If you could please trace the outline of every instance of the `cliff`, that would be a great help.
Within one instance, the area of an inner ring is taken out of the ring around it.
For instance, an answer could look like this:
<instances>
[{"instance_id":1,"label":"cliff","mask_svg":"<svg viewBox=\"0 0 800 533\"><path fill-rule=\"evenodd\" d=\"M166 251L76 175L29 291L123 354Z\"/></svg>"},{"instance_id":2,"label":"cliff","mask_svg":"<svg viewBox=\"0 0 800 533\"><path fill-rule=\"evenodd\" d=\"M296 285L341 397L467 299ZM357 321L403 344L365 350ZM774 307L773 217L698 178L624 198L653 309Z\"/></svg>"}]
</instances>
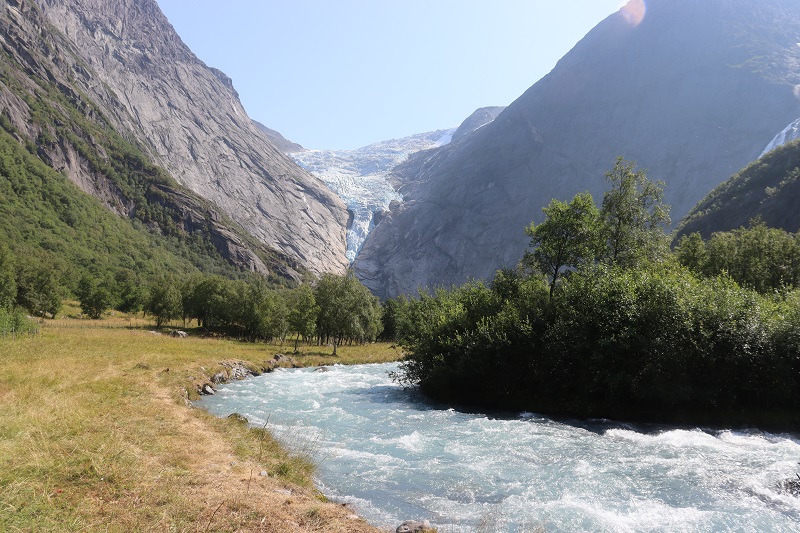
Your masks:
<instances>
[{"instance_id":1,"label":"cliff","mask_svg":"<svg viewBox=\"0 0 800 533\"><path fill-rule=\"evenodd\" d=\"M344 234L348 215L342 202L319 181L302 170L276 148L248 117L229 78L219 71L205 65L184 44L161 12L155 0L40 0L39 5L48 24L60 33L68 51L61 66L99 107L115 129L139 143L154 163L164 168L182 185L213 203L262 243L293 259L313 272L342 272L346 267Z\"/></svg>"}]
</instances>

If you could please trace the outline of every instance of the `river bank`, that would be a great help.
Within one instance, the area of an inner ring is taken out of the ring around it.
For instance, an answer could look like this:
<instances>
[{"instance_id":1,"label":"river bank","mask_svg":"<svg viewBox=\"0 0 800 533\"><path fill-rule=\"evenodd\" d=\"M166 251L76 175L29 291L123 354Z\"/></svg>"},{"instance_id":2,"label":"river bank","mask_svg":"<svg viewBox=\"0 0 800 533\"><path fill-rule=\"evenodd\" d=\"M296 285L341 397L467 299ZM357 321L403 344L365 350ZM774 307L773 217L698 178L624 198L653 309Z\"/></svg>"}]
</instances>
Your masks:
<instances>
[{"instance_id":1,"label":"river bank","mask_svg":"<svg viewBox=\"0 0 800 533\"><path fill-rule=\"evenodd\" d=\"M291 346L278 347L202 338L175 338L116 323L76 321L45 324L39 336L0 342L0 503L0 530L39 530L144 530L208 531L231 530L288 531L378 531L341 505L330 503L313 487L313 462L284 449L267 432L251 429L235 419L219 419L190 405L188 400L198 383L206 382L227 368L218 363L235 360L254 368L263 367L279 350L291 351ZM399 358L399 353L384 345L340 350L336 359L314 346L295 358L300 365L386 361Z\"/></svg>"}]
</instances>

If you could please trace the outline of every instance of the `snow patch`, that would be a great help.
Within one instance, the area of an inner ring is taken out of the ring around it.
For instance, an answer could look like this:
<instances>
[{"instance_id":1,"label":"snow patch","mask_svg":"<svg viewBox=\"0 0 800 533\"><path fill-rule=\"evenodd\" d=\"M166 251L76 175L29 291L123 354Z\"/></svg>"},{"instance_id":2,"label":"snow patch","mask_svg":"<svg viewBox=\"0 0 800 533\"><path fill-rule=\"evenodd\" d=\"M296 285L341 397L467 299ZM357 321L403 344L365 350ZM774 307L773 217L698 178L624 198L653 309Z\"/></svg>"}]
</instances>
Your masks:
<instances>
[{"instance_id":1,"label":"snow patch","mask_svg":"<svg viewBox=\"0 0 800 533\"><path fill-rule=\"evenodd\" d=\"M771 151L787 143L800 138L800 118L799 118L790 124L774 138L764 150L758 158L762 157ZM800 91L797 91L799 95Z\"/></svg>"},{"instance_id":2,"label":"snow patch","mask_svg":"<svg viewBox=\"0 0 800 533\"><path fill-rule=\"evenodd\" d=\"M453 135L457 130L457 128L452 128L443 133L445 134L436 141L435 146L440 147L449 144L452 140Z\"/></svg>"}]
</instances>

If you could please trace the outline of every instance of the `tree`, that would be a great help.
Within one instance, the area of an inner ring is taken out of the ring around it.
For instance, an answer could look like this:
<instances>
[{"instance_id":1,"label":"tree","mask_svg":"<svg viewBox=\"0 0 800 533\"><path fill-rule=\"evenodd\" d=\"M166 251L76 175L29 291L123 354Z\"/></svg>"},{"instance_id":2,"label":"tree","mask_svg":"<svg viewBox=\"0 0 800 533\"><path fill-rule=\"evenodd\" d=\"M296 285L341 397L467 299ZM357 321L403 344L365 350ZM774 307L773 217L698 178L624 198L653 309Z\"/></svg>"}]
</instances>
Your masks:
<instances>
[{"instance_id":1,"label":"tree","mask_svg":"<svg viewBox=\"0 0 800 533\"><path fill-rule=\"evenodd\" d=\"M530 245L534 251L526 253L524 261L529 265L536 267L550 278L550 299L552 300L556 284L563 269L568 268L575 268L588 261L593 261L597 256L602 245L599 213L589 192L576 195L569 204L553 199L548 206L544 208L545 221L538 225L532 224L526 228L526 234L531 237Z\"/></svg>"},{"instance_id":2,"label":"tree","mask_svg":"<svg viewBox=\"0 0 800 533\"><path fill-rule=\"evenodd\" d=\"M770 228L760 219L750 220L749 227L743 227L727 232L715 232L705 245L706 259L701 269L691 263L691 258L687 258L688 238L683 238L676 249L681 263L698 273L708 276L716 276L725 271L739 284L756 290L762 294L797 286L800 281L800 247L797 236L780 229Z\"/></svg>"},{"instance_id":3,"label":"tree","mask_svg":"<svg viewBox=\"0 0 800 533\"><path fill-rule=\"evenodd\" d=\"M181 317L182 313L181 300L181 294L178 288L176 281L170 277L166 277L153 284L150 291L150 296L144 309L156 318L156 327L160 328L167 322Z\"/></svg>"},{"instance_id":4,"label":"tree","mask_svg":"<svg viewBox=\"0 0 800 533\"><path fill-rule=\"evenodd\" d=\"M653 182L648 179L645 171L636 169L635 164L618 157L612 170L606 173L606 179L612 188L604 194L600 215L605 227L607 246L607 258L610 262L626 266L633 266L643 260L656 259L667 251L666 238L663 230L670 222L668 206L663 203L663 182Z\"/></svg>"},{"instance_id":5,"label":"tree","mask_svg":"<svg viewBox=\"0 0 800 533\"><path fill-rule=\"evenodd\" d=\"M0 309L10 309L13 305L17 296L17 285L13 262L13 257L8 247L2 242L0 242Z\"/></svg>"},{"instance_id":6,"label":"tree","mask_svg":"<svg viewBox=\"0 0 800 533\"><path fill-rule=\"evenodd\" d=\"M42 264L25 263L19 266L17 273L17 304L34 314L43 316L50 315L53 319L62 306L62 290L55 273L49 266Z\"/></svg>"},{"instance_id":7,"label":"tree","mask_svg":"<svg viewBox=\"0 0 800 533\"><path fill-rule=\"evenodd\" d=\"M324 274L318 282L314 295L320 310L317 321L317 332L321 339L333 338L334 356L337 352L337 346L345 339L358 342L364 342L375 339L382 331L380 301L362 285L351 271L344 275Z\"/></svg>"},{"instance_id":8,"label":"tree","mask_svg":"<svg viewBox=\"0 0 800 533\"><path fill-rule=\"evenodd\" d=\"M682 236L675 249L676 256L679 262L697 274L704 274L707 267L708 259L708 254L706 245L698 231L691 234Z\"/></svg>"},{"instance_id":9,"label":"tree","mask_svg":"<svg viewBox=\"0 0 800 533\"><path fill-rule=\"evenodd\" d=\"M94 279L84 275L79 282L77 294L80 304L82 312L92 319L99 319L106 310L110 308L113 302L113 298L106 282L98 282Z\"/></svg>"},{"instance_id":10,"label":"tree","mask_svg":"<svg viewBox=\"0 0 800 533\"><path fill-rule=\"evenodd\" d=\"M297 352L300 337L306 340L313 335L316 328L317 319L320 309L316 302L313 290L307 283L302 285L288 292L288 317L289 329L297 334L294 350Z\"/></svg>"},{"instance_id":11,"label":"tree","mask_svg":"<svg viewBox=\"0 0 800 533\"><path fill-rule=\"evenodd\" d=\"M135 273L129 270L120 270L115 275L116 292L118 299L116 305L116 309L125 313L136 313L142 310L147 297L146 291L142 282Z\"/></svg>"},{"instance_id":12,"label":"tree","mask_svg":"<svg viewBox=\"0 0 800 533\"><path fill-rule=\"evenodd\" d=\"M184 285L184 294L181 299L187 307L186 317L197 319L200 327L208 328L217 327L229 322L229 316L231 297L230 282L219 276L208 276L198 279L192 279Z\"/></svg>"},{"instance_id":13,"label":"tree","mask_svg":"<svg viewBox=\"0 0 800 533\"><path fill-rule=\"evenodd\" d=\"M241 296L239 305L240 315L239 322L247 334L255 338L267 340L284 339L288 328L286 303L282 295L275 290L269 288L263 280L258 280L252 283L239 285L237 291Z\"/></svg>"}]
</instances>

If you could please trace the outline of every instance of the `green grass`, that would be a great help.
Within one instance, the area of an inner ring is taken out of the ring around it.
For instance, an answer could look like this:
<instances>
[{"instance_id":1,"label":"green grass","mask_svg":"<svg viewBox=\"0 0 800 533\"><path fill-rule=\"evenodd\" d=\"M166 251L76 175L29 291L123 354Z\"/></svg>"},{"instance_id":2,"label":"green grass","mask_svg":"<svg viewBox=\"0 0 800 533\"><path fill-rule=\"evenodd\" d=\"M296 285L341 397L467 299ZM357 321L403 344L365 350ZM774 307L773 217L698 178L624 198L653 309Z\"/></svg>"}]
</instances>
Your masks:
<instances>
[{"instance_id":1,"label":"green grass","mask_svg":"<svg viewBox=\"0 0 800 533\"><path fill-rule=\"evenodd\" d=\"M335 530L371 531L360 521L348 521L344 530L337 526L348 511L320 501L312 486L313 464L305 455L284 449L266 430L252 429L234 419L220 419L188 406L186 389L222 369L218 362L237 359L258 367L278 353L290 353L294 345L272 346L196 337L178 339L127 326L125 316L103 321L63 320L45 325L37 337L0 341L0 531L88 531L173 530L182 531L252 529L271 523L278 532L288 524L308 524L308 528L323 521ZM398 358L400 353L385 344L340 348L337 359L317 347L303 347L295 359L302 364L379 362ZM261 471L269 472L269 477L258 476Z\"/></svg>"}]
</instances>

